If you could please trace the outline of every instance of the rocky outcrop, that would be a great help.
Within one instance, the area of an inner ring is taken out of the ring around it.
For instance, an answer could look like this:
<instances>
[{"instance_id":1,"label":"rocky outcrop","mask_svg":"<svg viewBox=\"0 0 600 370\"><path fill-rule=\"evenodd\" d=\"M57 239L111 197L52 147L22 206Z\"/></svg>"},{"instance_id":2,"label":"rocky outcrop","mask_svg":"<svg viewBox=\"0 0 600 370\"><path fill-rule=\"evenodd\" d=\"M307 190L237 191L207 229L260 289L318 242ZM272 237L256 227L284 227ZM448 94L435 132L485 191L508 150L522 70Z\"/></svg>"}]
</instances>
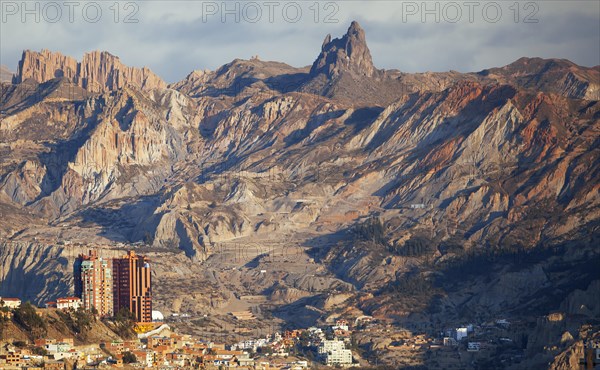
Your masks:
<instances>
[{"instance_id":1,"label":"rocky outcrop","mask_svg":"<svg viewBox=\"0 0 600 370\"><path fill-rule=\"evenodd\" d=\"M508 83L516 85L522 88L545 91L560 94L566 97L578 99L600 100L600 68L596 67L589 68L577 65L570 61L562 59L522 58L504 67L488 69L480 72L481 76L503 83Z\"/></svg>"},{"instance_id":2,"label":"rocky outcrop","mask_svg":"<svg viewBox=\"0 0 600 370\"><path fill-rule=\"evenodd\" d=\"M109 90L115 90L123 87L129 84L143 90L150 90L156 88L166 88L165 82L156 75L147 67L139 68L126 66L121 63L119 58L107 52L94 51L90 53L85 54L79 66L79 77L81 80L81 86L90 91L99 92Z\"/></svg>"},{"instance_id":3,"label":"rocky outcrop","mask_svg":"<svg viewBox=\"0 0 600 370\"><path fill-rule=\"evenodd\" d=\"M596 346L600 338L600 332L589 329L591 326L586 328L579 333L581 338L570 345L555 357L548 367L549 370L568 370L586 367L587 368L592 368L596 351Z\"/></svg>"},{"instance_id":4,"label":"rocky outcrop","mask_svg":"<svg viewBox=\"0 0 600 370\"><path fill-rule=\"evenodd\" d=\"M350 71L360 76L372 77L376 71L373 65L372 58L366 42L365 32L357 22L353 20L346 34L341 38L331 39L331 35L327 35L323 43L321 52L317 59L313 64L310 73L313 76L323 73L330 77L336 76L343 72Z\"/></svg>"},{"instance_id":5,"label":"rocky outcrop","mask_svg":"<svg viewBox=\"0 0 600 370\"><path fill-rule=\"evenodd\" d=\"M38 52L28 50L24 51L18 65L17 73L14 77L13 83L21 83L29 79L31 79L39 83L45 82L54 78L63 77L73 80L77 79L79 72L79 67L77 59L44 49Z\"/></svg>"},{"instance_id":6,"label":"rocky outcrop","mask_svg":"<svg viewBox=\"0 0 600 370\"><path fill-rule=\"evenodd\" d=\"M29 79L42 83L55 78L66 77L77 85L91 92L102 92L116 90L129 84L143 90L149 90L157 88L166 88L166 83L146 67L140 68L125 66L119 58L107 52L94 51L85 54L81 62L71 57L62 55L61 53L44 50L38 52L26 50L23 54L16 74L13 79L13 83L20 83Z\"/></svg>"},{"instance_id":7,"label":"rocky outcrop","mask_svg":"<svg viewBox=\"0 0 600 370\"><path fill-rule=\"evenodd\" d=\"M552 370L568 370L581 368L580 360L585 359L585 349L583 341L578 341L571 345L557 356L554 359L547 369Z\"/></svg>"}]
</instances>

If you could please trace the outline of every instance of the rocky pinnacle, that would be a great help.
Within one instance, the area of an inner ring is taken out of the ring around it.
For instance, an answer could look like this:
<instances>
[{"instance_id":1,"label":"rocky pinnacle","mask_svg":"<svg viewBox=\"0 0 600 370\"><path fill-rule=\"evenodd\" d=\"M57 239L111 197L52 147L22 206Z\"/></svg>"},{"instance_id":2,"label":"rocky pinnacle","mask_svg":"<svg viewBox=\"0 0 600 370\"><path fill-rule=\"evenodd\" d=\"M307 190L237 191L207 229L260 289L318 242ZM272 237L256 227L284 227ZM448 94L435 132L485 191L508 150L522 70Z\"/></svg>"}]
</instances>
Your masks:
<instances>
[{"instance_id":1,"label":"rocky pinnacle","mask_svg":"<svg viewBox=\"0 0 600 370\"><path fill-rule=\"evenodd\" d=\"M310 73L314 76L323 73L330 77L335 76L347 71L360 75L369 77L373 76L375 69L373 65L372 58L366 42L365 32L356 21L353 21L350 26L346 34L341 38L331 39L331 35L327 35L323 43L321 53L313 64Z\"/></svg>"}]
</instances>

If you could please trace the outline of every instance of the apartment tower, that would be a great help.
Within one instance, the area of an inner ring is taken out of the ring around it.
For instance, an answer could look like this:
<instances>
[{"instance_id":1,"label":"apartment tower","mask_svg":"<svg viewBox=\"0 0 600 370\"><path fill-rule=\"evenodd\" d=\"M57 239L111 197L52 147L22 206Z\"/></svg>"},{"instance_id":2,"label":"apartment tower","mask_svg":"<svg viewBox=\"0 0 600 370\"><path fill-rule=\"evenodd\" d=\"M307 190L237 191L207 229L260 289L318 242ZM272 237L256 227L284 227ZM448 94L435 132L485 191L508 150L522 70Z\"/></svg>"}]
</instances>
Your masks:
<instances>
[{"instance_id":1,"label":"apartment tower","mask_svg":"<svg viewBox=\"0 0 600 370\"><path fill-rule=\"evenodd\" d=\"M104 317L109 317L113 315L113 281L110 261L99 257L96 251L90 250L88 255L80 255L76 264L75 294L81 298L83 308L91 311L93 306L97 311L99 316Z\"/></svg>"},{"instance_id":2,"label":"apartment tower","mask_svg":"<svg viewBox=\"0 0 600 370\"><path fill-rule=\"evenodd\" d=\"M152 316L151 270L149 260L144 256L136 255L134 251L129 251L128 254L120 258L113 259L113 284L114 312L117 313L122 309L128 309L135 317L137 322L152 322Z\"/></svg>"}]
</instances>

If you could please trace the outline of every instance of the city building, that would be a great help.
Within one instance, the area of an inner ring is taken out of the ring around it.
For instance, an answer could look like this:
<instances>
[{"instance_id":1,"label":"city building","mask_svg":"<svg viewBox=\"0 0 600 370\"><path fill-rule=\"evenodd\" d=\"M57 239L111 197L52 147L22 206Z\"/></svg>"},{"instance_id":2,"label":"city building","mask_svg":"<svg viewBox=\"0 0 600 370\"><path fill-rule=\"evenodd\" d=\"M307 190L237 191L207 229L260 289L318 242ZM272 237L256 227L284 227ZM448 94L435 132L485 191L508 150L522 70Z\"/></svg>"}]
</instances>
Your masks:
<instances>
[{"instance_id":1,"label":"city building","mask_svg":"<svg viewBox=\"0 0 600 370\"><path fill-rule=\"evenodd\" d=\"M335 325L333 327L332 325L332 330L337 330L348 331L349 329L348 323L347 321L342 319L343 320L337 320Z\"/></svg>"},{"instance_id":2,"label":"city building","mask_svg":"<svg viewBox=\"0 0 600 370\"><path fill-rule=\"evenodd\" d=\"M468 342L467 351L472 352L477 352L479 351L481 347L481 343L479 342Z\"/></svg>"},{"instance_id":3,"label":"city building","mask_svg":"<svg viewBox=\"0 0 600 370\"><path fill-rule=\"evenodd\" d=\"M457 346L458 344L458 343L454 338L450 337L444 337L443 340L443 345L446 346Z\"/></svg>"},{"instance_id":4,"label":"city building","mask_svg":"<svg viewBox=\"0 0 600 370\"><path fill-rule=\"evenodd\" d=\"M345 343L343 341L333 340L324 340L318 348L318 354L323 355L333 351L343 350L347 347L345 347Z\"/></svg>"},{"instance_id":5,"label":"city building","mask_svg":"<svg viewBox=\"0 0 600 370\"><path fill-rule=\"evenodd\" d=\"M82 298L83 307L87 310L96 309L100 317L108 317L113 316L114 301L113 300L113 284L112 269L108 260L98 257L97 252L90 250L88 255L80 255L76 264L77 274L79 282L76 286L76 291Z\"/></svg>"},{"instance_id":6,"label":"city building","mask_svg":"<svg viewBox=\"0 0 600 370\"><path fill-rule=\"evenodd\" d=\"M318 348L318 353L321 357L325 359L325 363L329 366L338 365L346 365L352 363L352 353L350 349L346 349L344 341L332 340L324 340Z\"/></svg>"},{"instance_id":7,"label":"city building","mask_svg":"<svg viewBox=\"0 0 600 370\"><path fill-rule=\"evenodd\" d=\"M149 350L140 349L132 351L133 355L136 357L138 364L139 362L142 366L146 366L151 367L153 364L153 352Z\"/></svg>"},{"instance_id":8,"label":"city building","mask_svg":"<svg viewBox=\"0 0 600 370\"><path fill-rule=\"evenodd\" d=\"M326 358L326 363L328 366L343 365L352 364L352 354L351 350L347 349L341 350L335 350L327 353Z\"/></svg>"},{"instance_id":9,"label":"city building","mask_svg":"<svg viewBox=\"0 0 600 370\"><path fill-rule=\"evenodd\" d=\"M56 301L56 308L59 309L71 309L77 310L81 305L81 299L77 297L67 297L63 298L58 298Z\"/></svg>"},{"instance_id":10,"label":"city building","mask_svg":"<svg viewBox=\"0 0 600 370\"><path fill-rule=\"evenodd\" d=\"M10 367L19 368L24 365L25 365L23 357L24 357L21 351L14 351L10 350L8 353L0 355L0 369L4 369L6 364L6 367Z\"/></svg>"},{"instance_id":11,"label":"city building","mask_svg":"<svg viewBox=\"0 0 600 370\"><path fill-rule=\"evenodd\" d=\"M21 304L21 300L17 298L0 297L0 305L1 307L1 303L4 302L4 306L10 308L18 308Z\"/></svg>"},{"instance_id":12,"label":"city building","mask_svg":"<svg viewBox=\"0 0 600 370\"><path fill-rule=\"evenodd\" d=\"M50 343L45 345L44 347L47 352L52 353L62 353L69 352L73 346L69 343L64 343L60 342L62 343Z\"/></svg>"},{"instance_id":13,"label":"city building","mask_svg":"<svg viewBox=\"0 0 600 370\"><path fill-rule=\"evenodd\" d=\"M468 333L468 329L465 327L455 328L455 338L457 341L461 341L462 339L467 337Z\"/></svg>"},{"instance_id":14,"label":"city building","mask_svg":"<svg viewBox=\"0 0 600 370\"><path fill-rule=\"evenodd\" d=\"M151 279L151 270L149 260L144 256L136 255L134 251L129 251L128 254L120 258L116 258L112 260L113 276L113 311L116 315L121 309L127 309L133 314L138 322L148 323L152 322L152 302Z\"/></svg>"}]
</instances>

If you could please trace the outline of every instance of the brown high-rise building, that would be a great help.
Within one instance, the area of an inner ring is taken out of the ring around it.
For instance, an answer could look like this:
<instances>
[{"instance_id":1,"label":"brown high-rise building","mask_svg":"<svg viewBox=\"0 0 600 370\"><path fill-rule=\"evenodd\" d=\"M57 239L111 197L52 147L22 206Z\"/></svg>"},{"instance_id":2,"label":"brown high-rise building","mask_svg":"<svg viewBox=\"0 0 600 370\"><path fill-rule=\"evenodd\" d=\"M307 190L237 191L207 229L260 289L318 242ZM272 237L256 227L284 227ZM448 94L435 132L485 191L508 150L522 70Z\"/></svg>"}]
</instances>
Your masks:
<instances>
[{"instance_id":1,"label":"brown high-rise building","mask_svg":"<svg viewBox=\"0 0 600 370\"><path fill-rule=\"evenodd\" d=\"M75 284L76 295L82 299L82 306L87 310L96 309L100 317L108 317L113 315L113 284L111 267L109 261L98 256L96 251L90 250L88 255L80 255L75 265Z\"/></svg>"},{"instance_id":2,"label":"brown high-rise building","mask_svg":"<svg viewBox=\"0 0 600 370\"><path fill-rule=\"evenodd\" d=\"M113 259L113 287L114 313L117 313L124 308L130 311L135 317L138 322L152 322L152 302L151 279L151 271L149 261L145 256L136 255L134 251L129 251L128 254L120 258Z\"/></svg>"}]
</instances>

